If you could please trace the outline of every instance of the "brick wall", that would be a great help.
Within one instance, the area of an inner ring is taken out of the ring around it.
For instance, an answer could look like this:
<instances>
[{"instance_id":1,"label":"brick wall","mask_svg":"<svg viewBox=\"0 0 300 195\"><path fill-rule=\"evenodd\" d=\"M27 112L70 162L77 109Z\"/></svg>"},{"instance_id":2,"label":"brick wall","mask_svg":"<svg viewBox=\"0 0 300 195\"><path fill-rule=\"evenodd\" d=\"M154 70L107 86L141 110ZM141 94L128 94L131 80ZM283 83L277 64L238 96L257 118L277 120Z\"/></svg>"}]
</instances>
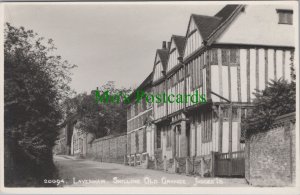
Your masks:
<instances>
[{"instance_id":1,"label":"brick wall","mask_svg":"<svg viewBox=\"0 0 300 195\"><path fill-rule=\"evenodd\" d=\"M245 176L247 180L251 185L258 186L287 186L293 184L295 181L295 113L279 117L276 122L270 130L263 132L257 133L252 135L246 139L245 156L246 156L245 163Z\"/></svg>"},{"instance_id":2,"label":"brick wall","mask_svg":"<svg viewBox=\"0 0 300 195\"><path fill-rule=\"evenodd\" d=\"M123 163L124 161L124 156L126 155L127 145L127 137L126 133L121 135L113 136L109 136L97 139L92 142L92 143L88 144L87 151L87 157L104 162L119 163Z\"/></svg>"}]
</instances>

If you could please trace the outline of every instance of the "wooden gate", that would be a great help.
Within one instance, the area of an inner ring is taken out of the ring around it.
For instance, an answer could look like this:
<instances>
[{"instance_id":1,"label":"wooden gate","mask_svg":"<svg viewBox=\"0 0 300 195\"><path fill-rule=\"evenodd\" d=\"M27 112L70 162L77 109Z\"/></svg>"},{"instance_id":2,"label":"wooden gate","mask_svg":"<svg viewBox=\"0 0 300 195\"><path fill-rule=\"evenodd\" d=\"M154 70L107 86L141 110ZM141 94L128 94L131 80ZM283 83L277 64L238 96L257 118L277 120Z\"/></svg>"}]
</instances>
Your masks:
<instances>
[{"instance_id":1,"label":"wooden gate","mask_svg":"<svg viewBox=\"0 0 300 195\"><path fill-rule=\"evenodd\" d=\"M231 155L231 159L229 153L224 153L216 154L215 159L215 174L216 176L227 177L244 177L245 175L245 162L244 151L239 151L237 152L232 152Z\"/></svg>"}]
</instances>

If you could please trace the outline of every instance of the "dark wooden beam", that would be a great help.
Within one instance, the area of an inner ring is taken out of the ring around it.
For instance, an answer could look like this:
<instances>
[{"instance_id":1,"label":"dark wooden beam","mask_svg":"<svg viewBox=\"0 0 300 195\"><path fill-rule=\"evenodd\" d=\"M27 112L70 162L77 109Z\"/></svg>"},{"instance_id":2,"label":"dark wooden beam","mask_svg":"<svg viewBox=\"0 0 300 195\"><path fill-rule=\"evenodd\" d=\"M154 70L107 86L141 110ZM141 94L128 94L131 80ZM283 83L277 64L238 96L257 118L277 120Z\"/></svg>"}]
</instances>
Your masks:
<instances>
[{"instance_id":1,"label":"dark wooden beam","mask_svg":"<svg viewBox=\"0 0 300 195\"><path fill-rule=\"evenodd\" d=\"M210 93L215 95L220 98L230 103L231 101L227 99L222 96L221 96L218 94L212 91L210 91Z\"/></svg>"},{"instance_id":2,"label":"dark wooden beam","mask_svg":"<svg viewBox=\"0 0 300 195\"><path fill-rule=\"evenodd\" d=\"M256 89L259 89L259 51L260 50L256 49L256 65L255 70L256 74L255 78L256 82Z\"/></svg>"},{"instance_id":3,"label":"dark wooden beam","mask_svg":"<svg viewBox=\"0 0 300 195\"><path fill-rule=\"evenodd\" d=\"M222 153L222 147L223 141L222 143L223 139L222 141L223 135L223 112L222 107L220 104L218 108L219 114L218 112L219 116L219 133L218 140L219 138L218 142L219 140L218 145L218 152L221 153Z\"/></svg>"},{"instance_id":4,"label":"dark wooden beam","mask_svg":"<svg viewBox=\"0 0 300 195\"><path fill-rule=\"evenodd\" d=\"M276 52L277 54L276 50L275 48L273 56L274 60L274 79L277 80L277 63Z\"/></svg>"},{"instance_id":5,"label":"dark wooden beam","mask_svg":"<svg viewBox=\"0 0 300 195\"><path fill-rule=\"evenodd\" d=\"M285 50L283 50L282 53L282 69L283 79L285 79Z\"/></svg>"},{"instance_id":6,"label":"dark wooden beam","mask_svg":"<svg viewBox=\"0 0 300 195\"><path fill-rule=\"evenodd\" d=\"M264 50L265 52L264 51L265 55L265 87L267 87L268 81L268 50L267 49Z\"/></svg>"},{"instance_id":7,"label":"dark wooden beam","mask_svg":"<svg viewBox=\"0 0 300 195\"><path fill-rule=\"evenodd\" d=\"M237 67L237 80L238 84L237 82L238 90L237 88L238 92L238 102L239 102L243 101L241 99L241 77L240 62L240 51L238 48L237 57L237 62L238 66Z\"/></svg>"},{"instance_id":8,"label":"dark wooden beam","mask_svg":"<svg viewBox=\"0 0 300 195\"><path fill-rule=\"evenodd\" d=\"M228 95L230 102L231 100L232 93L230 92L232 92L231 89L231 71L230 56L230 52L232 51L228 50L227 49L226 56L227 54L228 64L228 91L229 97Z\"/></svg>"},{"instance_id":9,"label":"dark wooden beam","mask_svg":"<svg viewBox=\"0 0 300 195\"><path fill-rule=\"evenodd\" d=\"M247 49L247 59L246 57L247 63L247 102L250 102L250 49Z\"/></svg>"},{"instance_id":10,"label":"dark wooden beam","mask_svg":"<svg viewBox=\"0 0 300 195\"><path fill-rule=\"evenodd\" d=\"M218 69L219 75L218 73L219 79L219 93L222 97L223 95L223 82L222 77L223 73L222 69L223 71L222 60L222 53L221 49L219 49L217 50L218 54Z\"/></svg>"}]
</instances>

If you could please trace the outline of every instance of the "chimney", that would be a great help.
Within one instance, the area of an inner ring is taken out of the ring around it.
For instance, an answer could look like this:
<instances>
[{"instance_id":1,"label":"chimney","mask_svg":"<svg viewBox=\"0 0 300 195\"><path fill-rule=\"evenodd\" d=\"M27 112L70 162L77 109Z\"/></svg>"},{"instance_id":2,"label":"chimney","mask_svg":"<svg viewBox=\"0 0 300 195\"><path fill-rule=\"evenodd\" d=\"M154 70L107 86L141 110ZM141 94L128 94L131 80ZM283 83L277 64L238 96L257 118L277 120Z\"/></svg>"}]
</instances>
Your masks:
<instances>
[{"instance_id":1,"label":"chimney","mask_svg":"<svg viewBox=\"0 0 300 195\"><path fill-rule=\"evenodd\" d=\"M162 49L167 49L166 42L167 41L163 41L162 44Z\"/></svg>"},{"instance_id":2,"label":"chimney","mask_svg":"<svg viewBox=\"0 0 300 195\"><path fill-rule=\"evenodd\" d=\"M170 40L167 44L168 44L168 50L170 50L171 44Z\"/></svg>"}]
</instances>

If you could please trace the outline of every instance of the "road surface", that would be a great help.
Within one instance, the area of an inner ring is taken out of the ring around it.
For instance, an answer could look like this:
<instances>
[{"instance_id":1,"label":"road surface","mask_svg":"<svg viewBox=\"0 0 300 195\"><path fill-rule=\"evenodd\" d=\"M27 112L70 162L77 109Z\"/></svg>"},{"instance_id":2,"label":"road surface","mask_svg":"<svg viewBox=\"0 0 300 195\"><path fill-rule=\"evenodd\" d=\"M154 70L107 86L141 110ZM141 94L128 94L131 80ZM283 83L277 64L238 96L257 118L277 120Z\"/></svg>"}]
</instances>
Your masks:
<instances>
[{"instance_id":1,"label":"road surface","mask_svg":"<svg viewBox=\"0 0 300 195\"><path fill-rule=\"evenodd\" d=\"M235 186L239 187L244 186L248 186L244 179L232 178L202 178L198 177L167 173L162 171L138 168L134 167L126 166L119 164L98 162L96 161L82 159L78 159L68 156L54 156L54 161L58 170L60 178L57 183L60 183L59 186L80 187L102 187L106 186L110 187L115 186L132 187L130 186L138 187L142 186L145 187L158 186L163 187L178 186L187 187L187 186L194 187L216 187L231 187Z\"/></svg>"}]
</instances>

